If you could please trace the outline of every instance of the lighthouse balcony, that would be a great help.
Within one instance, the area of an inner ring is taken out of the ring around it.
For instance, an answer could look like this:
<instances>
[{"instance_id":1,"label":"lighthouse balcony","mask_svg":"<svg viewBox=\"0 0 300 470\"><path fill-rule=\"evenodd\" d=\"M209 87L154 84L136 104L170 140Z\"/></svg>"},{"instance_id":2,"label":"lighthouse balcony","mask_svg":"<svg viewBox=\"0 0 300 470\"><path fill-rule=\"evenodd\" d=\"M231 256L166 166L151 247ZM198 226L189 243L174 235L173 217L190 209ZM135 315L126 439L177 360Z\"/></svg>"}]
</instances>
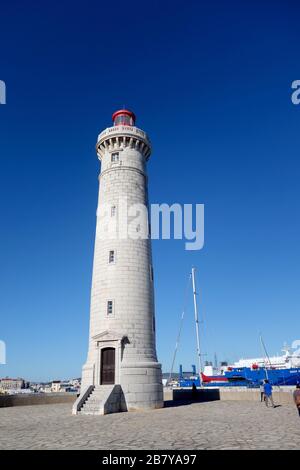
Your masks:
<instances>
[{"instance_id":1,"label":"lighthouse balcony","mask_svg":"<svg viewBox=\"0 0 300 470\"><path fill-rule=\"evenodd\" d=\"M101 160L106 150L110 151L121 150L127 148L133 148L139 150L144 156L148 160L150 156L151 152L151 144L147 134L143 131L135 127L122 125L120 126L116 126L105 129L98 137L96 148L99 159Z\"/></svg>"}]
</instances>

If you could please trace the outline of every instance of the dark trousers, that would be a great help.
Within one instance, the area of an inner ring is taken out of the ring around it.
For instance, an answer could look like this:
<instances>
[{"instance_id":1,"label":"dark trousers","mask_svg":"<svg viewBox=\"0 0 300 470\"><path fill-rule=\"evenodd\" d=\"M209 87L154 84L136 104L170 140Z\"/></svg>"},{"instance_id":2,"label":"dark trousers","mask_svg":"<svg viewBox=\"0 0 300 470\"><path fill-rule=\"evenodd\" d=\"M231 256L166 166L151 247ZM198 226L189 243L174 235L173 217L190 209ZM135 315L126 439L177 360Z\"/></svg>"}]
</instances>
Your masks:
<instances>
[{"instance_id":1,"label":"dark trousers","mask_svg":"<svg viewBox=\"0 0 300 470\"><path fill-rule=\"evenodd\" d=\"M265 395L265 403L268 408L268 405L269 401L270 401L274 409L274 407L275 407L272 395Z\"/></svg>"}]
</instances>

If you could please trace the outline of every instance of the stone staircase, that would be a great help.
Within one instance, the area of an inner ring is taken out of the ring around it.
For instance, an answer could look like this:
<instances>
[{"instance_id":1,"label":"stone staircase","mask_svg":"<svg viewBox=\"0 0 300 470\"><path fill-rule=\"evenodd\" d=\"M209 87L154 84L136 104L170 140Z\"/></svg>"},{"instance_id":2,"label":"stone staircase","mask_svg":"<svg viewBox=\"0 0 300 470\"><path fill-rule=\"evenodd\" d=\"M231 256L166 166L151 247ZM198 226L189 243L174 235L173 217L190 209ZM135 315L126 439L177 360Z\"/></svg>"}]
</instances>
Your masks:
<instances>
[{"instance_id":1,"label":"stone staircase","mask_svg":"<svg viewBox=\"0 0 300 470\"><path fill-rule=\"evenodd\" d=\"M87 398L80 408L77 414L88 415L101 415L123 411L127 411L126 403L122 389L120 385L100 385L94 387L92 391Z\"/></svg>"}]
</instances>

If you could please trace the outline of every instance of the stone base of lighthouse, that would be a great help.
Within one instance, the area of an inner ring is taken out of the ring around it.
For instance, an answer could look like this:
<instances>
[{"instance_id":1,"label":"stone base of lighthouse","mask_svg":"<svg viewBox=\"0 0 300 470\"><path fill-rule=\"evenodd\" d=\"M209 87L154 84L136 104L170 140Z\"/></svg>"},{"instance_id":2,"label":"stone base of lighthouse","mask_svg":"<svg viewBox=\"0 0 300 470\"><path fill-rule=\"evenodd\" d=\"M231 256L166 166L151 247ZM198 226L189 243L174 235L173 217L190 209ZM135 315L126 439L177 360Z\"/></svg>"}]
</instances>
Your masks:
<instances>
[{"instance_id":1,"label":"stone base of lighthouse","mask_svg":"<svg viewBox=\"0 0 300 470\"><path fill-rule=\"evenodd\" d=\"M161 366L159 363L134 363L125 365L121 369L121 375L122 389L124 393L128 411L147 409L159 408L163 407L163 392Z\"/></svg>"},{"instance_id":2,"label":"stone base of lighthouse","mask_svg":"<svg viewBox=\"0 0 300 470\"><path fill-rule=\"evenodd\" d=\"M106 331L94 338L94 344L87 362L83 367L82 376L82 384L80 397L76 401L73 407L73 414L104 414L121 411L132 411L162 408L164 405L161 365L157 362L132 361L128 362L122 361L123 353L127 338L123 336L122 338L113 332ZM105 363L106 357L110 357L110 363Z\"/></svg>"}]
</instances>

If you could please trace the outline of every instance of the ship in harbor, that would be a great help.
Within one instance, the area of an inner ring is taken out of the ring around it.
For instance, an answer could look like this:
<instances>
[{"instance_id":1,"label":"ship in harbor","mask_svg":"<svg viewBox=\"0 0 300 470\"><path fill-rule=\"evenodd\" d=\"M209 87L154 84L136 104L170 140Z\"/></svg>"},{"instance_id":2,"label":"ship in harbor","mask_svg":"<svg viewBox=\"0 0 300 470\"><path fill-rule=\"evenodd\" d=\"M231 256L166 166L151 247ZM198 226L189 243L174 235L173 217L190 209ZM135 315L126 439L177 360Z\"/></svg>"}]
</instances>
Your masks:
<instances>
[{"instance_id":1,"label":"ship in harbor","mask_svg":"<svg viewBox=\"0 0 300 470\"><path fill-rule=\"evenodd\" d=\"M196 386L211 387L237 386L240 387L259 387L266 378L273 386L294 386L300 382L300 355L285 346L283 350L284 355L269 357L266 353L265 357L246 359L241 359L231 365L225 365L218 368L208 365L204 366L203 372L201 374L201 382L198 374L194 373L188 376L182 372L181 366L178 383L179 387L192 387L194 383Z\"/></svg>"},{"instance_id":2,"label":"ship in harbor","mask_svg":"<svg viewBox=\"0 0 300 470\"><path fill-rule=\"evenodd\" d=\"M270 357L268 353L261 334L260 341L263 353L263 357L259 357L247 359L241 359L231 365L222 362L218 368L216 359L214 367L211 362L202 367L202 354L200 348L200 337L196 287L195 278L195 268L193 267L188 280L192 282L197 347L198 373L196 370L196 366L192 364L192 372L184 372L181 364L178 379L174 381L173 374L173 369L179 344L185 311L182 312L179 330L175 346L169 379L165 382L174 387L222 387L226 386L249 387L259 387L265 379L275 386L294 386L300 383L300 350L294 350L285 345L282 350L284 354Z\"/></svg>"}]
</instances>

